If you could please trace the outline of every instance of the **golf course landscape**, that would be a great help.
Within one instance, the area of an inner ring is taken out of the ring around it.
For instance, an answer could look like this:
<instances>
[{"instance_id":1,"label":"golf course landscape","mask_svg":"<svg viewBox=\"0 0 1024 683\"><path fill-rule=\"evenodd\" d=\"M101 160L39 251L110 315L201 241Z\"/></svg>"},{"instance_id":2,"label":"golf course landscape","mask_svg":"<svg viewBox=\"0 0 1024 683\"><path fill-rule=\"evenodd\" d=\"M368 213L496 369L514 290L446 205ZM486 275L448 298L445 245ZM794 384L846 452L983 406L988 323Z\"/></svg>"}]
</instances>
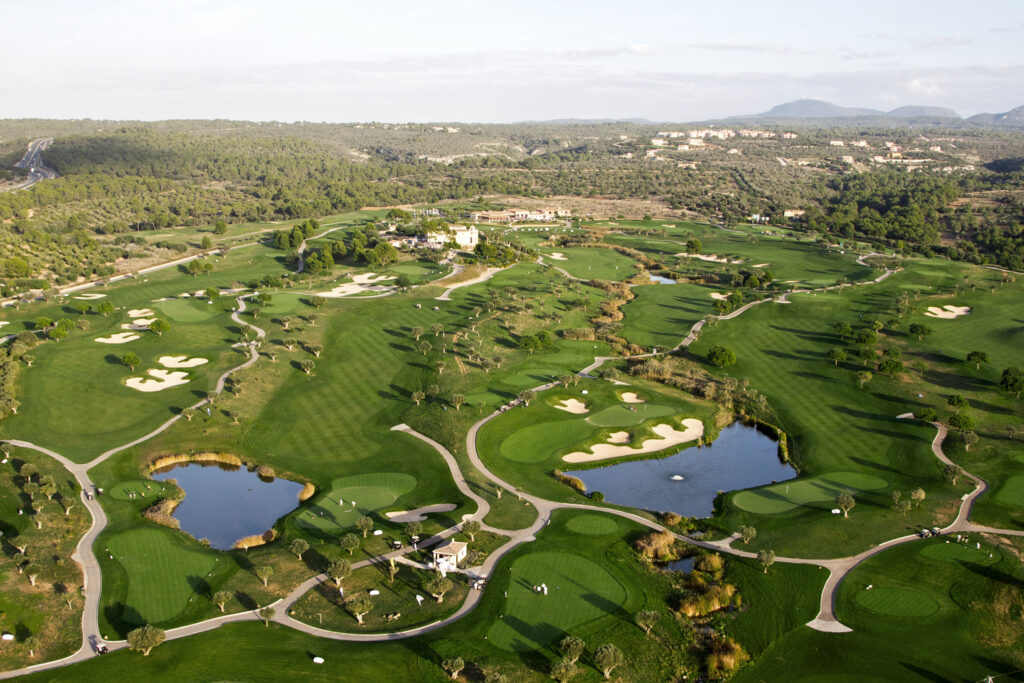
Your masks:
<instances>
[{"instance_id":1,"label":"golf course landscape","mask_svg":"<svg viewBox=\"0 0 1024 683\"><path fill-rule=\"evenodd\" d=\"M232 226L195 259L34 297L0 309L12 411L0 422L2 567L0 676L35 680L200 680L591 681L774 680L821 681L1018 679L1024 669L1021 588L1024 578L1024 457L1020 367L1024 281L998 269L886 251L851 239L826 244L777 227L655 220L579 220L542 229L479 225L494 252L389 250L378 234L419 225L411 213L373 209L306 221ZM704 479L720 433L740 431L759 452ZM214 231L201 225L166 231L165 238L191 245ZM597 491L586 488L586 471L629 465ZM710 515L685 516L687 495L704 499ZM643 467L671 457L679 472ZM189 532L198 518L211 535Z\"/></svg>"}]
</instances>

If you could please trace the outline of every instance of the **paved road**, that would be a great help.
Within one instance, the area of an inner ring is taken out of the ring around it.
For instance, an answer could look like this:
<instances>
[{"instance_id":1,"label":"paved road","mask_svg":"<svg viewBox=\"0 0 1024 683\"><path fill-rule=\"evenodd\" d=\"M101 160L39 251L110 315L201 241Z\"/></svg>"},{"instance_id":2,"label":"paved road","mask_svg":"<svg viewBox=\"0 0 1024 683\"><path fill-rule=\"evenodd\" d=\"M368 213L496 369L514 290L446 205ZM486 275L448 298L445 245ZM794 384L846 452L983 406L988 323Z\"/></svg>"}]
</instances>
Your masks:
<instances>
[{"instance_id":1,"label":"paved road","mask_svg":"<svg viewBox=\"0 0 1024 683\"><path fill-rule=\"evenodd\" d=\"M52 179L57 177L56 171L46 166L40 154L53 142L53 138L42 138L29 143L27 151L20 161L15 164L15 168L22 169L26 168L30 169L27 179L22 183L4 189L8 191L26 189L38 182L45 179Z\"/></svg>"}]
</instances>

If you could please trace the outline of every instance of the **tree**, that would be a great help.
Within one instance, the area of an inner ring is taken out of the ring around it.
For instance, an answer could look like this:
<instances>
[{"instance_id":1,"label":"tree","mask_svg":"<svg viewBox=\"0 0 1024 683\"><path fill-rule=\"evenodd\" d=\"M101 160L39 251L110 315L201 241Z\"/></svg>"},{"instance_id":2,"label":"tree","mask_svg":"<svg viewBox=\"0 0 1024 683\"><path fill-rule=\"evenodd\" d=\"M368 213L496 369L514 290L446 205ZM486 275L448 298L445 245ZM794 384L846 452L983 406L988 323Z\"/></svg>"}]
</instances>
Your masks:
<instances>
[{"instance_id":1,"label":"tree","mask_svg":"<svg viewBox=\"0 0 1024 683\"><path fill-rule=\"evenodd\" d=\"M869 328L858 330L854 338L856 343L859 345L867 347L874 347L878 342L878 335L876 331Z\"/></svg>"},{"instance_id":2,"label":"tree","mask_svg":"<svg viewBox=\"0 0 1024 683\"><path fill-rule=\"evenodd\" d=\"M974 350L968 353L966 357L966 362L973 363L976 365L976 369L980 369L981 364L989 362L989 358L986 352Z\"/></svg>"},{"instance_id":3,"label":"tree","mask_svg":"<svg viewBox=\"0 0 1024 683\"><path fill-rule=\"evenodd\" d=\"M141 360L138 355L133 352L127 352L121 355L121 362L125 365L129 367L133 373L135 367L141 363Z\"/></svg>"},{"instance_id":4,"label":"tree","mask_svg":"<svg viewBox=\"0 0 1024 683\"><path fill-rule=\"evenodd\" d=\"M331 562L327 571L328 576L334 581L336 586L340 588L341 582L351 574L351 563L345 559L338 559Z\"/></svg>"},{"instance_id":5,"label":"tree","mask_svg":"<svg viewBox=\"0 0 1024 683\"><path fill-rule=\"evenodd\" d=\"M469 520L463 524L462 531L470 537L471 542L475 542L475 535L481 531L481 523L476 520Z\"/></svg>"},{"instance_id":6,"label":"tree","mask_svg":"<svg viewBox=\"0 0 1024 683\"><path fill-rule=\"evenodd\" d=\"M204 235L201 240L200 247L203 250L210 250L213 246L213 242L209 235Z\"/></svg>"},{"instance_id":7,"label":"tree","mask_svg":"<svg viewBox=\"0 0 1024 683\"><path fill-rule=\"evenodd\" d=\"M573 375L567 373L563 373L558 380L563 386L567 388L569 384L573 382Z\"/></svg>"},{"instance_id":8,"label":"tree","mask_svg":"<svg viewBox=\"0 0 1024 683\"><path fill-rule=\"evenodd\" d=\"M320 308L324 306L327 302L326 298L321 296L314 296L311 300L311 305L316 308Z\"/></svg>"},{"instance_id":9,"label":"tree","mask_svg":"<svg viewBox=\"0 0 1024 683\"><path fill-rule=\"evenodd\" d=\"M418 348L421 354L426 355L430 352L433 347L428 341L425 340L419 343Z\"/></svg>"},{"instance_id":10,"label":"tree","mask_svg":"<svg viewBox=\"0 0 1024 683\"><path fill-rule=\"evenodd\" d=\"M167 332L171 329L170 325L166 320L160 319L155 319L149 326L150 331L155 332L158 336L162 336L163 333Z\"/></svg>"},{"instance_id":11,"label":"tree","mask_svg":"<svg viewBox=\"0 0 1024 683\"><path fill-rule=\"evenodd\" d=\"M585 642L581 639L572 635L566 635L559 643L558 648L562 655L568 660L574 663L581 657L585 649Z\"/></svg>"},{"instance_id":12,"label":"tree","mask_svg":"<svg viewBox=\"0 0 1024 683\"><path fill-rule=\"evenodd\" d=\"M299 538L293 540L288 548L297 558L301 560L302 556L309 548L309 543L303 539Z\"/></svg>"},{"instance_id":13,"label":"tree","mask_svg":"<svg viewBox=\"0 0 1024 683\"><path fill-rule=\"evenodd\" d=\"M220 221L215 222L213 228L213 232L218 235L222 235L226 233L228 228L227 224L222 220L218 220Z\"/></svg>"},{"instance_id":14,"label":"tree","mask_svg":"<svg viewBox=\"0 0 1024 683\"><path fill-rule=\"evenodd\" d=\"M929 335L932 333L932 329L928 325L917 323L909 325L909 330L910 334L917 336L918 340L923 340L924 337Z\"/></svg>"},{"instance_id":15,"label":"tree","mask_svg":"<svg viewBox=\"0 0 1024 683\"><path fill-rule=\"evenodd\" d=\"M462 394L455 393L457 394L453 394L450 400L453 406L458 410L460 409L461 405L465 403L466 397Z\"/></svg>"},{"instance_id":16,"label":"tree","mask_svg":"<svg viewBox=\"0 0 1024 683\"><path fill-rule=\"evenodd\" d=\"M651 631L657 624L661 617L661 613L653 610L644 610L636 614L634 618L635 623L649 635Z\"/></svg>"},{"instance_id":17,"label":"tree","mask_svg":"<svg viewBox=\"0 0 1024 683\"><path fill-rule=\"evenodd\" d=\"M423 400L427 397L423 391L414 391L411 395L412 400L414 401L417 406L419 406L422 400Z\"/></svg>"},{"instance_id":18,"label":"tree","mask_svg":"<svg viewBox=\"0 0 1024 683\"><path fill-rule=\"evenodd\" d=\"M965 451L969 452L970 446L978 442L980 437L973 431L965 431L960 434L960 436L965 445Z\"/></svg>"},{"instance_id":19,"label":"tree","mask_svg":"<svg viewBox=\"0 0 1024 683\"><path fill-rule=\"evenodd\" d=\"M765 575L772 564L773 565L775 561L775 553L771 550L762 549L757 554L757 561L763 568Z\"/></svg>"},{"instance_id":20,"label":"tree","mask_svg":"<svg viewBox=\"0 0 1024 683\"><path fill-rule=\"evenodd\" d=\"M961 434L968 432L974 431L976 426L975 421L973 418L965 413L957 413L949 417L948 422L949 426Z\"/></svg>"},{"instance_id":21,"label":"tree","mask_svg":"<svg viewBox=\"0 0 1024 683\"><path fill-rule=\"evenodd\" d=\"M87 314L90 309L91 311L91 305L83 301L75 304L75 309L79 314L83 315Z\"/></svg>"},{"instance_id":22,"label":"tree","mask_svg":"<svg viewBox=\"0 0 1024 683\"><path fill-rule=\"evenodd\" d=\"M918 507L925 500L926 496L926 492L921 488L916 488L910 492L910 498L914 506L914 507Z\"/></svg>"},{"instance_id":23,"label":"tree","mask_svg":"<svg viewBox=\"0 0 1024 683\"><path fill-rule=\"evenodd\" d=\"M902 361L897 360L893 358L885 358L879 363L878 368L881 373L890 377L894 377L902 373L904 369L904 365Z\"/></svg>"},{"instance_id":24,"label":"tree","mask_svg":"<svg viewBox=\"0 0 1024 683\"><path fill-rule=\"evenodd\" d=\"M450 678L454 680L458 678L459 673L465 668L465 661L460 657L454 657L443 660L442 668L449 674Z\"/></svg>"},{"instance_id":25,"label":"tree","mask_svg":"<svg viewBox=\"0 0 1024 683\"><path fill-rule=\"evenodd\" d=\"M518 396L518 398L524 405L528 407L531 401L535 398L536 394L533 390L523 390Z\"/></svg>"},{"instance_id":26,"label":"tree","mask_svg":"<svg viewBox=\"0 0 1024 683\"><path fill-rule=\"evenodd\" d=\"M687 253L692 254L702 254L702 246L701 242L697 239L692 237L686 241L686 245Z\"/></svg>"},{"instance_id":27,"label":"tree","mask_svg":"<svg viewBox=\"0 0 1024 683\"><path fill-rule=\"evenodd\" d=\"M443 324L439 323L434 323L436 324L431 325L431 330L435 337L442 337L443 335L444 328Z\"/></svg>"},{"instance_id":28,"label":"tree","mask_svg":"<svg viewBox=\"0 0 1024 683\"><path fill-rule=\"evenodd\" d=\"M98 304L97 309L98 312L105 317L112 313L114 309L113 304L109 301L103 301Z\"/></svg>"},{"instance_id":29,"label":"tree","mask_svg":"<svg viewBox=\"0 0 1024 683\"><path fill-rule=\"evenodd\" d=\"M739 528L738 532L744 543L747 544L756 537L757 533L756 528L749 526L744 525Z\"/></svg>"},{"instance_id":30,"label":"tree","mask_svg":"<svg viewBox=\"0 0 1024 683\"><path fill-rule=\"evenodd\" d=\"M51 482L47 482L40 485L40 493L46 496L47 500L52 500L53 495L55 495L58 489L55 483Z\"/></svg>"},{"instance_id":31,"label":"tree","mask_svg":"<svg viewBox=\"0 0 1024 683\"><path fill-rule=\"evenodd\" d=\"M34 500L34 495L39 492L40 486L35 481L29 481L22 485L22 489L30 498L30 500Z\"/></svg>"},{"instance_id":32,"label":"tree","mask_svg":"<svg viewBox=\"0 0 1024 683\"><path fill-rule=\"evenodd\" d=\"M387 570L389 575L389 583L393 584L395 578L399 570L398 566L393 558L389 558L389 562Z\"/></svg>"},{"instance_id":33,"label":"tree","mask_svg":"<svg viewBox=\"0 0 1024 683\"><path fill-rule=\"evenodd\" d=\"M857 376L860 387L863 388L866 383L870 381L873 377L872 373L868 371L858 371Z\"/></svg>"},{"instance_id":34,"label":"tree","mask_svg":"<svg viewBox=\"0 0 1024 683\"><path fill-rule=\"evenodd\" d=\"M848 492L841 492L836 499L836 506L843 512L844 518L847 518L849 511L853 509L855 505L855 498Z\"/></svg>"},{"instance_id":35,"label":"tree","mask_svg":"<svg viewBox=\"0 0 1024 683\"><path fill-rule=\"evenodd\" d=\"M969 408L969 402L963 395L957 394L953 394L948 397L947 404L950 408L954 409L956 413L959 413L961 409Z\"/></svg>"},{"instance_id":36,"label":"tree","mask_svg":"<svg viewBox=\"0 0 1024 683\"><path fill-rule=\"evenodd\" d=\"M358 597L348 602L349 609L353 616L357 619L357 623L361 625L363 624L363 617L372 610L372 604L366 597Z\"/></svg>"},{"instance_id":37,"label":"tree","mask_svg":"<svg viewBox=\"0 0 1024 683\"><path fill-rule=\"evenodd\" d=\"M343 536L340 540L340 545L343 549L348 551L349 555L353 555L354 551L360 548L361 544L359 537L354 534L350 533Z\"/></svg>"},{"instance_id":38,"label":"tree","mask_svg":"<svg viewBox=\"0 0 1024 683\"><path fill-rule=\"evenodd\" d=\"M312 373L315 368L315 363L311 360L307 359L300 362L300 367L304 373L308 375Z\"/></svg>"},{"instance_id":39,"label":"tree","mask_svg":"<svg viewBox=\"0 0 1024 683\"><path fill-rule=\"evenodd\" d=\"M132 649L141 652L143 656L147 656L153 648L159 646L165 639L165 634L163 630L151 625L145 625L128 632L126 639Z\"/></svg>"},{"instance_id":40,"label":"tree","mask_svg":"<svg viewBox=\"0 0 1024 683\"><path fill-rule=\"evenodd\" d=\"M424 329L421 327L413 327L410 332L414 339L414 340L419 341L420 337L424 334Z\"/></svg>"},{"instance_id":41,"label":"tree","mask_svg":"<svg viewBox=\"0 0 1024 683\"><path fill-rule=\"evenodd\" d=\"M268 586L268 581L273 575L275 571L274 567L270 565L261 565L255 569L255 574L262 582L264 586Z\"/></svg>"},{"instance_id":42,"label":"tree","mask_svg":"<svg viewBox=\"0 0 1024 683\"><path fill-rule=\"evenodd\" d=\"M419 536L422 532L422 524L417 521L413 521L407 523L404 528L406 534L411 537L415 537Z\"/></svg>"},{"instance_id":43,"label":"tree","mask_svg":"<svg viewBox=\"0 0 1024 683\"><path fill-rule=\"evenodd\" d=\"M575 661L571 661L564 657L553 665L551 671L551 677L560 683L568 681L579 672Z\"/></svg>"},{"instance_id":44,"label":"tree","mask_svg":"<svg viewBox=\"0 0 1024 683\"><path fill-rule=\"evenodd\" d=\"M612 670L622 664L624 660L622 652L613 644L605 644L600 646L594 651L593 658L594 662L602 672L605 679L609 678Z\"/></svg>"},{"instance_id":45,"label":"tree","mask_svg":"<svg viewBox=\"0 0 1024 683\"><path fill-rule=\"evenodd\" d=\"M209 301L213 301L219 297L219 291L216 287L211 287L204 290L204 295Z\"/></svg>"},{"instance_id":46,"label":"tree","mask_svg":"<svg viewBox=\"0 0 1024 683\"><path fill-rule=\"evenodd\" d=\"M29 650L30 657L35 658L34 650L39 649L40 644L38 636L31 635L25 638L24 643L25 647Z\"/></svg>"},{"instance_id":47,"label":"tree","mask_svg":"<svg viewBox=\"0 0 1024 683\"><path fill-rule=\"evenodd\" d=\"M853 329L849 322L843 321L834 323L833 328L843 341L848 337L853 335Z\"/></svg>"},{"instance_id":48,"label":"tree","mask_svg":"<svg viewBox=\"0 0 1024 683\"><path fill-rule=\"evenodd\" d=\"M937 411L933 408L929 407L925 407L918 410L915 416L920 420L927 423L932 423L936 421L937 417Z\"/></svg>"},{"instance_id":49,"label":"tree","mask_svg":"<svg viewBox=\"0 0 1024 683\"><path fill-rule=\"evenodd\" d=\"M1018 400L1022 392L1024 392L1024 371L1017 367L1007 367L1002 372L1000 382L1000 387L1006 391L1015 394Z\"/></svg>"},{"instance_id":50,"label":"tree","mask_svg":"<svg viewBox=\"0 0 1024 683\"><path fill-rule=\"evenodd\" d=\"M845 362L847 359L847 355L845 351L841 349L837 348L832 348L828 353L828 358L833 361L837 367L839 362Z\"/></svg>"},{"instance_id":51,"label":"tree","mask_svg":"<svg viewBox=\"0 0 1024 683\"><path fill-rule=\"evenodd\" d=\"M373 530L374 524L373 520L368 516L361 516L356 522L356 526L362 533L363 538L366 538L369 532Z\"/></svg>"},{"instance_id":52,"label":"tree","mask_svg":"<svg viewBox=\"0 0 1024 683\"><path fill-rule=\"evenodd\" d=\"M733 366L736 362L736 355L732 350L722 346L714 345L708 351L707 358L708 362L717 367L722 368Z\"/></svg>"},{"instance_id":53,"label":"tree","mask_svg":"<svg viewBox=\"0 0 1024 683\"><path fill-rule=\"evenodd\" d=\"M454 586L453 582L449 579L439 574L436 574L425 583L424 587L439 603L443 602L444 595L451 590Z\"/></svg>"},{"instance_id":54,"label":"tree","mask_svg":"<svg viewBox=\"0 0 1024 683\"><path fill-rule=\"evenodd\" d=\"M266 627L269 627L269 621L273 619L276 613L274 609L268 606L269 607L264 607L258 611L258 615L264 623Z\"/></svg>"},{"instance_id":55,"label":"tree","mask_svg":"<svg viewBox=\"0 0 1024 683\"><path fill-rule=\"evenodd\" d=\"M212 597L212 602L218 606L220 612L224 613L226 603L230 601L233 595L228 591L222 590L216 592Z\"/></svg>"}]
</instances>

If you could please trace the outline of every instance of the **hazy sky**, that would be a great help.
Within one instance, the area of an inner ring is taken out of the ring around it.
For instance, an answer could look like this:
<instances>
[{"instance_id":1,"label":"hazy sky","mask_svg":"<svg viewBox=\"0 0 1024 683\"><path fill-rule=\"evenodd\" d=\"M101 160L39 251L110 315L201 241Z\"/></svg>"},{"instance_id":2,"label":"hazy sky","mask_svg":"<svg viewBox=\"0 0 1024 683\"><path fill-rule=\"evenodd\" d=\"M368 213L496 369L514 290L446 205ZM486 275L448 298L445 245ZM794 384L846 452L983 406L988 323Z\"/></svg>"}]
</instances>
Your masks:
<instances>
[{"instance_id":1,"label":"hazy sky","mask_svg":"<svg viewBox=\"0 0 1024 683\"><path fill-rule=\"evenodd\" d=\"M0 117L115 118L225 118L294 121L507 121L572 117L634 117L681 121L763 111L778 103L801 97L825 99L839 104L887 109L907 104L943 105L965 114L1003 111L1024 104L1024 2L1020 0L863 0L840 3L818 0L777 2L660 0L359 0L168 0L0 0L0 21L4 28L4 57L0 62Z\"/></svg>"}]
</instances>

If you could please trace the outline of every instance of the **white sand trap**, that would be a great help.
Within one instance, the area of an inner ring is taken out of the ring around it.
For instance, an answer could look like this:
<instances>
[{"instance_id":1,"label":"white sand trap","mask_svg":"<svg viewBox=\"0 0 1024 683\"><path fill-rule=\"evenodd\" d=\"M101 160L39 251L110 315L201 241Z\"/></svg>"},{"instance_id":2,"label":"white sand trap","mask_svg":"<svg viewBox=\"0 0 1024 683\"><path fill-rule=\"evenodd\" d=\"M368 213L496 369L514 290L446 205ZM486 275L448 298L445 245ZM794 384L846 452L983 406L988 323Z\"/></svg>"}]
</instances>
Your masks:
<instances>
[{"instance_id":1,"label":"white sand trap","mask_svg":"<svg viewBox=\"0 0 1024 683\"><path fill-rule=\"evenodd\" d=\"M0 321L0 327L2 327L10 324L10 322L8 321Z\"/></svg>"},{"instance_id":2,"label":"white sand trap","mask_svg":"<svg viewBox=\"0 0 1024 683\"><path fill-rule=\"evenodd\" d=\"M187 384L189 381L187 373L182 371L170 371L159 369L151 369L146 372L154 379L138 377L132 377L125 381L127 386L144 392L152 392L161 391L168 388L180 385Z\"/></svg>"},{"instance_id":3,"label":"white sand trap","mask_svg":"<svg viewBox=\"0 0 1024 683\"><path fill-rule=\"evenodd\" d=\"M590 452L574 452L563 456L563 460L570 463L581 463L661 451L670 447L698 439L704 434L703 422L694 418L686 418L681 422L685 429L681 431L676 429L671 424L660 424L652 429L659 438L646 439L639 448L632 448L628 445L598 444L593 446Z\"/></svg>"},{"instance_id":4,"label":"white sand trap","mask_svg":"<svg viewBox=\"0 0 1024 683\"><path fill-rule=\"evenodd\" d=\"M925 314L926 316L945 319L953 319L970 313L971 307L962 306L964 307L950 305L946 305L941 308L932 306L928 308Z\"/></svg>"},{"instance_id":5,"label":"white sand trap","mask_svg":"<svg viewBox=\"0 0 1024 683\"><path fill-rule=\"evenodd\" d=\"M127 312L127 315L132 318L139 318L151 316L153 315L153 311L147 307L142 309L132 309Z\"/></svg>"},{"instance_id":6,"label":"white sand trap","mask_svg":"<svg viewBox=\"0 0 1024 683\"><path fill-rule=\"evenodd\" d=\"M167 368L189 368L194 367L208 363L208 359L197 357L190 358L184 355L170 355L158 357L158 363Z\"/></svg>"},{"instance_id":7,"label":"white sand trap","mask_svg":"<svg viewBox=\"0 0 1024 683\"><path fill-rule=\"evenodd\" d=\"M141 331L148 330L150 325L158 319L156 318L136 318L130 323L121 324L122 329L128 330Z\"/></svg>"},{"instance_id":8,"label":"white sand trap","mask_svg":"<svg viewBox=\"0 0 1024 683\"><path fill-rule=\"evenodd\" d=\"M626 431L618 431L610 434L607 440L607 443L614 444L624 444L630 442L630 434Z\"/></svg>"},{"instance_id":9,"label":"white sand trap","mask_svg":"<svg viewBox=\"0 0 1024 683\"><path fill-rule=\"evenodd\" d=\"M555 408L576 414L583 414L589 412L589 410L584 403L574 398L562 400L560 403L554 405Z\"/></svg>"},{"instance_id":10,"label":"white sand trap","mask_svg":"<svg viewBox=\"0 0 1024 683\"><path fill-rule=\"evenodd\" d=\"M547 255L554 260L564 261L568 260L563 253L559 252L553 252Z\"/></svg>"},{"instance_id":11,"label":"white sand trap","mask_svg":"<svg viewBox=\"0 0 1024 683\"><path fill-rule=\"evenodd\" d=\"M95 293L87 293L74 296L71 298L78 300L95 300L105 298L107 294Z\"/></svg>"},{"instance_id":12,"label":"white sand trap","mask_svg":"<svg viewBox=\"0 0 1024 683\"><path fill-rule=\"evenodd\" d=\"M750 267L757 268L763 268L768 266L771 264L766 262L767 263L762 263L756 264Z\"/></svg>"},{"instance_id":13,"label":"white sand trap","mask_svg":"<svg viewBox=\"0 0 1024 683\"><path fill-rule=\"evenodd\" d=\"M681 257L694 258L700 260L711 262L729 264L727 263L739 264L743 264L745 260L733 260L715 255L693 254L682 252L677 254L674 256Z\"/></svg>"},{"instance_id":14,"label":"white sand trap","mask_svg":"<svg viewBox=\"0 0 1024 683\"><path fill-rule=\"evenodd\" d=\"M677 227L676 226L676 224L662 224L662 227L671 228Z\"/></svg>"},{"instance_id":15,"label":"white sand trap","mask_svg":"<svg viewBox=\"0 0 1024 683\"><path fill-rule=\"evenodd\" d=\"M140 338L140 335L131 332L115 333L108 337L104 337L96 338L95 341L107 344L121 344L134 341Z\"/></svg>"},{"instance_id":16,"label":"white sand trap","mask_svg":"<svg viewBox=\"0 0 1024 683\"><path fill-rule=\"evenodd\" d=\"M353 276L352 282L340 285L327 292L318 292L317 295L327 298L340 298L368 292L376 292L380 293L393 291L396 287L389 285L377 284L382 282L397 279L393 276L377 276L373 273L366 273Z\"/></svg>"},{"instance_id":17,"label":"white sand trap","mask_svg":"<svg viewBox=\"0 0 1024 683\"><path fill-rule=\"evenodd\" d=\"M426 515L431 513L448 512L456 509L456 504L438 504L427 506L408 511L391 511L384 514L389 520L400 523L417 522L421 522L426 520Z\"/></svg>"},{"instance_id":18,"label":"white sand trap","mask_svg":"<svg viewBox=\"0 0 1024 683\"><path fill-rule=\"evenodd\" d=\"M630 404L640 403L644 403L644 400L638 397L638 395L634 392L624 392L621 396L621 400L626 403L632 403Z\"/></svg>"},{"instance_id":19,"label":"white sand trap","mask_svg":"<svg viewBox=\"0 0 1024 683\"><path fill-rule=\"evenodd\" d=\"M728 296L719 292L710 292L710 297L715 300L727 300Z\"/></svg>"},{"instance_id":20,"label":"white sand trap","mask_svg":"<svg viewBox=\"0 0 1024 683\"><path fill-rule=\"evenodd\" d=\"M152 303L158 303L166 301L174 300L174 297L163 297L156 299L152 300Z\"/></svg>"}]
</instances>

